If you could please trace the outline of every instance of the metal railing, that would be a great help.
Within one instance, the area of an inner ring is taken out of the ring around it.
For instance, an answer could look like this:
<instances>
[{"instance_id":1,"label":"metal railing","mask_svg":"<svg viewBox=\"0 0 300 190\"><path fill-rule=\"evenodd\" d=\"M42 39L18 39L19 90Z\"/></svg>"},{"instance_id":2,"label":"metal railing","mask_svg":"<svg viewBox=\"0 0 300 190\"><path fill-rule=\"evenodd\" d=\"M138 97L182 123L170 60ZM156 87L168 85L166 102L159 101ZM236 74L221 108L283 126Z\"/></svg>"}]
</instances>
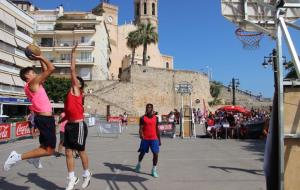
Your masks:
<instances>
[{"instance_id":1,"label":"metal railing","mask_svg":"<svg viewBox=\"0 0 300 190\"><path fill-rule=\"evenodd\" d=\"M76 58L76 62L79 63L94 63L95 60L94 57L86 59ZM48 59L53 63L71 63L71 60L69 59Z\"/></svg>"},{"instance_id":2,"label":"metal railing","mask_svg":"<svg viewBox=\"0 0 300 190\"><path fill-rule=\"evenodd\" d=\"M52 42L48 42L42 43L43 42L38 42L38 45L42 47L73 47L75 45L76 41L56 41ZM95 42L93 41L89 42L80 42L79 41L78 46L95 46Z\"/></svg>"}]
</instances>

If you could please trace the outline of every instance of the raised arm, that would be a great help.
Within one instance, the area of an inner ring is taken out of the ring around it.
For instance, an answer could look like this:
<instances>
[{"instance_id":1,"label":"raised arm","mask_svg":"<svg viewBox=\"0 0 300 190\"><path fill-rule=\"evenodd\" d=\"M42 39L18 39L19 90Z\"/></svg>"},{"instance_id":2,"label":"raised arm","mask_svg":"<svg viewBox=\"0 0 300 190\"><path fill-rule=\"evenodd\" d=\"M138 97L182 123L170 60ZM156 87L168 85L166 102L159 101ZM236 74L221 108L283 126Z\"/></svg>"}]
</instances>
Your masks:
<instances>
[{"instance_id":1,"label":"raised arm","mask_svg":"<svg viewBox=\"0 0 300 190\"><path fill-rule=\"evenodd\" d=\"M38 90L40 84L42 83L54 72L55 68L53 64L48 60L42 56L35 56L34 54L35 59L39 61L41 61L40 62L42 69L42 73L36 76L30 83L30 90L34 92Z\"/></svg>"},{"instance_id":2,"label":"raised arm","mask_svg":"<svg viewBox=\"0 0 300 190\"><path fill-rule=\"evenodd\" d=\"M43 72L47 70L48 70L47 65L45 63L41 62L39 63L41 63L41 67L42 71Z\"/></svg>"},{"instance_id":3,"label":"raised arm","mask_svg":"<svg viewBox=\"0 0 300 190\"><path fill-rule=\"evenodd\" d=\"M71 71L71 75L72 89L73 93L75 96L79 96L80 94L80 84L77 78L76 69L76 49L78 45L77 42L76 44L72 50L71 55L71 65L70 67Z\"/></svg>"}]
</instances>

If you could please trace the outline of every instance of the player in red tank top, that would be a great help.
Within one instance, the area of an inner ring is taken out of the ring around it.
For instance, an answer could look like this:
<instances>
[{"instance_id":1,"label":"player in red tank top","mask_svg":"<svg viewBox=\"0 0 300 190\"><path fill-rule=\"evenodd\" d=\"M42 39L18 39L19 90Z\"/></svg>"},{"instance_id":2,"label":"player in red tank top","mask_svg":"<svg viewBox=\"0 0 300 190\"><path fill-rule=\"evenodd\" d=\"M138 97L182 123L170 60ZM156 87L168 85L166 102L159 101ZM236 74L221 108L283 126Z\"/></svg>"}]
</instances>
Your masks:
<instances>
[{"instance_id":1,"label":"player in red tank top","mask_svg":"<svg viewBox=\"0 0 300 190\"><path fill-rule=\"evenodd\" d=\"M76 76L76 58L75 54L77 46L77 43L72 50L71 57L71 80L72 84L65 101L65 117L68 121L65 127L64 140L67 167L69 175L68 178L68 184L65 190L72 190L79 180L79 178L75 176L74 168L75 169L73 154L74 150L79 152L79 155L82 162L82 166L84 171L83 175L83 179L82 188L84 189L88 187L90 183L90 180L92 175L90 171L89 172L88 156L85 150L85 145L88 132L87 126L84 121L83 108L83 94L84 82L81 77Z\"/></svg>"},{"instance_id":2,"label":"player in red tank top","mask_svg":"<svg viewBox=\"0 0 300 190\"><path fill-rule=\"evenodd\" d=\"M153 105L151 104L147 104L146 107L146 114L140 118L140 126L139 133L141 140L139 151L140 152L138 160L138 164L136 166L136 172L140 172L141 164L143 158L146 153L148 153L149 149L150 148L153 154L153 163L152 176L157 178L158 176L156 166L157 166L159 150L159 146L161 146L161 142L160 137L158 126L158 119L153 113Z\"/></svg>"}]
</instances>

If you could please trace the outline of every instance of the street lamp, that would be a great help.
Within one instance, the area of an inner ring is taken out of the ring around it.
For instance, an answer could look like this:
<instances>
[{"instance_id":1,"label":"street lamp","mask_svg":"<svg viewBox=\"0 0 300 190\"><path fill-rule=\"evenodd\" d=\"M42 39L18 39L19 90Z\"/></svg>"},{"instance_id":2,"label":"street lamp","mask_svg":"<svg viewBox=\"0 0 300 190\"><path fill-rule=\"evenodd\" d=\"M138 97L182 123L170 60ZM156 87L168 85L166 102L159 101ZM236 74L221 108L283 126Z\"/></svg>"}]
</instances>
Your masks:
<instances>
[{"instance_id":1,"label":"street lamp","mask_svg":"<svg viewBox=\"0 0 300 190\"><path fill-rule=\"evenodd\" d=\"M209 81L213 80L212 79L212 68L211 67L207 65L206 67L207 69L207 73Z\"/></svg>"},{"instance_id":2,"label":"street lamp","mask_svg":"<svg viewBox=\"0 0 300 190\"><path fill-rule=\"evenodd\" d=\"M264 56L264 62L262 64L263 67L266 68L269 66L267 65L273 65L273 67L275 62L276 64L276 58L277 58L276 56L277 54L275 49L273 49L272 53L269 54L269 56ZM283 62L283 66L285 66L285 68L288 64L287 59L286 61L286 56L282 56Z\"/></svg>"},{"instance_id":3,"label":"street lamp","mask_svg":"<svg viewBox=\"0 0 300 190\"><path fill-rule=\"evenodd\" d=\"M236 90L240 85L239 79L237 78L232 78L232 80L229 84L228 87L228 91L231 91L232 89L232 104L235 105L236 105Z\"/></svg>"}]
</instances>

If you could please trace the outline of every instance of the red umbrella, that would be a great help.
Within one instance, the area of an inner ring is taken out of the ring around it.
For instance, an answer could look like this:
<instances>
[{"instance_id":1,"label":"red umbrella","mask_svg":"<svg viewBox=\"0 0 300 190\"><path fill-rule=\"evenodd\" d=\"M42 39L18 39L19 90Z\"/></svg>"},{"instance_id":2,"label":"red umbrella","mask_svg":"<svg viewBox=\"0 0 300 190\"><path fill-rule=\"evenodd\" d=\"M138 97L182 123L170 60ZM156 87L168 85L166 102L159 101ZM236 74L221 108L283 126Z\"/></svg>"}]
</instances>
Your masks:
<instances>
[{"instance_id":1,"label":"red umbrella","mask_svg":"<svg viewBox=\"0 0 300 190\"><path fill-rule=\"evenodd\" d=\"M237 112L245 114L250 114L250 111L243 107L239 106L236 106L231 105L227 106L224 106L218 109L220 111L235 112Z\"/></svg>"}]
</instances>

